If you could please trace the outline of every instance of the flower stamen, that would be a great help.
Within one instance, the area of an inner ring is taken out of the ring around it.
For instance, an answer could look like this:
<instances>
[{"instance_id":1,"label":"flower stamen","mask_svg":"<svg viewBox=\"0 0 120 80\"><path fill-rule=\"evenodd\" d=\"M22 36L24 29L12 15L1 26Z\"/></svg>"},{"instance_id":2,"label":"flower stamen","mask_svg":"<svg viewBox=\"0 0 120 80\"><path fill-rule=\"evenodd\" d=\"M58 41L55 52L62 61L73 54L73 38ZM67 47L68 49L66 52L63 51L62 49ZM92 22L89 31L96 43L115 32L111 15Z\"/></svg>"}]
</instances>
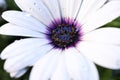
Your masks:
<instances>
[{"instance_id":1,"label":"flower stamen","mask_svg":"<svg viewBox=\"0 0 120 80\"><path fill-rule=\"evenodd\" d=\"M70 23L69 21L63 20L62 21L62 22L55 24L51 26L50 25L50 29L48 29L49 34L47 36L49 39L51 43L55 48L59 48L64 49L72 46L76 46L74 45L79 41L81 34L79 34L80 30L81 29L78 29L74 21Z\"/></svg>"}]
</instances>

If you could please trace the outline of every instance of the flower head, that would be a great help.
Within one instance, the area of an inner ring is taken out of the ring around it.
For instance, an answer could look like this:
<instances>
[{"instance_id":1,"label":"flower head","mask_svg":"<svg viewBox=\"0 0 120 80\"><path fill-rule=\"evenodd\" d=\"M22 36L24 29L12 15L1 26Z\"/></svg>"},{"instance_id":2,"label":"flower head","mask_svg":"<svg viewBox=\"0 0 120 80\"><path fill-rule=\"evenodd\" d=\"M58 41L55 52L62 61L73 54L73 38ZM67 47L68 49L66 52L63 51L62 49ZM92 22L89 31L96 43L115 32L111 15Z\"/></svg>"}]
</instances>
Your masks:
<instances>
[{"instance_id":1,"label":"flower head","mask_svg":"<svg viewBox=\"0 0 120 80\"><path fill-rule=\"evenodd\" d=\"M1 54L1 58L6 60L4 67L5 70L10 73L11 77L19 77L23 75L27 71L26 67L33 66L33 68L30 76L30 80L86 80L99 80L98 73L94 63L107 68L114 69L120 69L120 50L119 44L120 40L120 29L111 27L105 28L99 28L102 26L116 18L120 16L120 0L109 0L111 1L105 0L51 0L15 0L15 1L22 11L7 11L2 14L2 17L9 22L0 28L0 34L16 36L21 36L30 37L24 39L18 40L14 42L4 49Z\"/></svg>"},{"instance_id":2,"label":"flower head","mask_svg":"<svg viewBox=\"0 0 120 80\"><path fill-rule=\"evenodd\" d=\"M71 47L76 47L74 46L78 43L77 42L81 41L82 34L81 30L80 26L81 27L76 21L68 19L62 19L60 20L51 22L53 23L51 24L50 24L47 30L49 31L46 33L46 36L50 42L51 45L55 48L64 50L65 49Z\"/></svg>"}]
</instances>

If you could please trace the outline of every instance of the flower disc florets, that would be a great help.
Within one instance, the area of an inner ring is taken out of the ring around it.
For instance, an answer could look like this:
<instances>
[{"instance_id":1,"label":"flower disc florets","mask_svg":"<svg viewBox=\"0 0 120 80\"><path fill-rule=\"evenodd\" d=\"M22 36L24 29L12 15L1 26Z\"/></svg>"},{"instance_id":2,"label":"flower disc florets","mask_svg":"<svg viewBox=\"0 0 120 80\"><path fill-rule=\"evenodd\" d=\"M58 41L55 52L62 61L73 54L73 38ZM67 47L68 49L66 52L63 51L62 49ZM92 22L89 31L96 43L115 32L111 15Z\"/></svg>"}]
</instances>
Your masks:
<instances>
[{"instance_id":1,"label":"flower disc florets","mask_svg":"<svg viewBox=\"0 0 120 80\"><path fill-rule=\"evenodd\" d=\"M66 20L64 19L60 20L56 21L58 20L56 20L52 22L52 25L51 23L48 29L48 33L47 36L50 41L50 45L51 44L56 48L64 49L67 48L71 47L76 45L76 44L80 39L81 36L80 31L81 31L80 27L76 21L69 19Z\"/></svg>"}]
</instances>

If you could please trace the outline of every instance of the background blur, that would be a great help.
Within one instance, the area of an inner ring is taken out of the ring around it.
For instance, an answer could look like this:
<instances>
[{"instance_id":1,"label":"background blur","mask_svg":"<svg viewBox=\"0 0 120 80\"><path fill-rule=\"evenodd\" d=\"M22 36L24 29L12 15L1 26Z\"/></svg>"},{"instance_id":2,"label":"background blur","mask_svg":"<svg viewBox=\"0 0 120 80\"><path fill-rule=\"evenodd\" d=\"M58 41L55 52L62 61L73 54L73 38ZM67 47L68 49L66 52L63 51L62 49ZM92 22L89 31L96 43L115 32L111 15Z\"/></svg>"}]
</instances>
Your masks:
<instances>
[{"instance_id":1,"label":"background blur","mask_svg":"<svg viewBox=\"0 0 120 80\"><path fill-rule=\"evenodd\" d=\"M120 70L112 70L103 68L99 66L97 66L99 72L100 78L100 80L120 80ZM22 77L18 79L10 78L9 74L6 72L5 71L3 68L4 62L5 61L0 59L0 80L28 80L29 75L30 71L30 70L23 76ZM8 36L0 35L0 52L8 45L14 41L14 40L22 38L20 37L16 37ZM3 12L7 10L20 10L16 5L14 2L14 0L6 0L7 4L7 5L6 9L2 9L0 6L0 16L2 13ZM120 29L120 18L118 18L112 22L108 24L103 26L104 27L110 26L119 27ZM1 26L6 23L8 23L0 17L0 26Z\"/></svg>"}]
</instances>

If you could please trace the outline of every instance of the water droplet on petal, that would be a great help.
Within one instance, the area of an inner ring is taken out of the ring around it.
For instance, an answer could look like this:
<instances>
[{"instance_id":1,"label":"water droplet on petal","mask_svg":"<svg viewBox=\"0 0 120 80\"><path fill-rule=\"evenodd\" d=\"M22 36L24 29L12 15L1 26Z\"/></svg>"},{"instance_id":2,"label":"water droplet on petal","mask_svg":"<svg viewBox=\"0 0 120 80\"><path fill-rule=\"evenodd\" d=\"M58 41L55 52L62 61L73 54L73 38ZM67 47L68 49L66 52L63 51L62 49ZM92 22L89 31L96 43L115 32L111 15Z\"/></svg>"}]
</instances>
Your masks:
<instances>
[{"instance_id":1,"label":"water droplet on petal","mask_svg":"<svg viewBox=\"0 0 120 80\"><path fill-rule=\"evenodd\" d=\"M30 6L29 11L32 11L32 8Z\"/></svg>"},{"instance_id":2,"label":"water droplet on petal","mask_svg":"<svg viewBox=\"0 0 120 80\"><path fill-rule=\"evenodd\" d=\"M34 5L36 5L36 2L34 2Z\"/></svg>"},{"instance_id":3,"label":"water droplet on petal","mask_svg":"<svg viewBox=\"0 0 120 80\"><path fill-rule=\"evenodd\" d=\"M37 3L34 2L34 6L39 7Z\"/></svg>"}]
</instances>

